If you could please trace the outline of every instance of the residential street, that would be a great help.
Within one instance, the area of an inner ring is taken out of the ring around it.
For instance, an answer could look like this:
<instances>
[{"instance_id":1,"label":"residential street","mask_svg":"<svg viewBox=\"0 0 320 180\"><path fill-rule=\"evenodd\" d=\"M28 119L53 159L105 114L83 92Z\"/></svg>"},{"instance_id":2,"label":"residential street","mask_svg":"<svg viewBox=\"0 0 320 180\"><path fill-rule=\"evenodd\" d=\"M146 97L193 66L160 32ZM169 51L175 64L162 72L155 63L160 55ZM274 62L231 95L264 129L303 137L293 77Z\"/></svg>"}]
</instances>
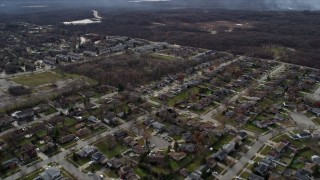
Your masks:
<instances>
[{"instance_id":1,"label":"residential street","mask_svg":"<svg viewBox=\"0 0 320 180\"><path fill-rule=\"evenodd\" d=\"M21 170L21 172L16 173L6 178L5 179L5 180L9 180L21 178L21 177L34 171L39 168L44 167L49 163L52 162L56 162L62 165L64 169L65 169L70 172L74 175L81 180L84 179L82 180L93 179L91 180L99 179L99 177L95 176L89 176L81 171L81 170L76 168L65 159L66 155L69 153L69 149L58 154L40 162L35 165L28 167L23 166ZM104 132L89 139L85 141L83 141L79 140L75 148L80 149L85 146L89 144L93 143L107 136L112 134L118 130L121 129L128 129L133 123L133 121L129 121L117 127L110 130L111 131Z\"/></svg>"},{"instance_id":2,"label":"residential street","mask_svg":"<svg viewBox=\"0 0 320 180\"><path fill-rule=\"evenodd\" d=\"M251 159L260 149L260 148L264 146L267 141L272 138L272 132L269 133L262 136L259 136L258 140L251 146L250 150L241 157L232 168L228 169L227 173L221 176L220 179L223 180L231 179L235 178L235 176L239 171L244 169L245 166ZM284 133L294 130L292 127L290 128L285 129Z\"/></svg>"}]
</instances>

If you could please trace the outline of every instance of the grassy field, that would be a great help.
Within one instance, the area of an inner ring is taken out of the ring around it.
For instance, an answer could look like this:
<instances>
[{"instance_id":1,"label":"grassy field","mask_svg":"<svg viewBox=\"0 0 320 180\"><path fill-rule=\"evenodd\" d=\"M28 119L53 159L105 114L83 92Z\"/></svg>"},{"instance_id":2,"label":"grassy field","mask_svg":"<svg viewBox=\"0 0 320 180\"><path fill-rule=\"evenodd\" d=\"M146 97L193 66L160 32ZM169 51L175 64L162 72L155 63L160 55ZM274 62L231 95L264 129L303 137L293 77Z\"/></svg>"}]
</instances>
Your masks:
<instances>
[{"instance_id":1,"label":"grassy field","mask_svg":"<svg viewBox=\"0 0 320 180\"><path fill-rule=\"evenodd\" d=\"M79 78L84 80L92 85L98 85L98 82L97 81L92 79L85 76L80 75L76 74L72 74L66 73L58 69L54 69L53 71L58 74L65 78L70 79L77 79Z\"/></svg>"},{"instance_id":2,"label":"grassy field","mask_svg":"<svg viewBox=\"0 0 320 180\"><path fill-rule=\"evenodd\" d=\"M62 77L51 72L43 72L45 73L40 73L23 76L15 78L14 78L11 80L19 84L26 86L32 87L36 87L40 85L46 84L53 83L60 80L64 80L63 79Z\"/></svg>"}]
</instances>

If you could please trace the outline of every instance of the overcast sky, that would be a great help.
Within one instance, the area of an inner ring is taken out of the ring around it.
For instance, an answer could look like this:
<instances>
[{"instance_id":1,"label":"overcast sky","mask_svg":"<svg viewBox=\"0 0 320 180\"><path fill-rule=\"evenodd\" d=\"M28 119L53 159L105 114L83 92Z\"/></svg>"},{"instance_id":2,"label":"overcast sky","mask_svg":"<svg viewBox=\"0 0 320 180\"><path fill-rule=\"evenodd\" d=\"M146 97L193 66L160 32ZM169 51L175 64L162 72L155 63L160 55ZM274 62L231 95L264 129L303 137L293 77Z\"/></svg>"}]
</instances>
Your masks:
<instances>
[{"instance_id":1,"label":"overcast sky","mask_svg":"<svg viewBox=\"0 0 320 180\"><path fill-rule=\"evenodd\" d=\"M320 0L0 0L0 12L9 11L15 11L19 12L45 9L46 8L75 8L81 6L89 8L93 6L102 7L115 7L138 8L142 9L147 8L155 9L156 8L162 9L183 8L193 8L191 7L200 8L239 9L262 10L320 10Z\"/></svg>"}]
</instances>

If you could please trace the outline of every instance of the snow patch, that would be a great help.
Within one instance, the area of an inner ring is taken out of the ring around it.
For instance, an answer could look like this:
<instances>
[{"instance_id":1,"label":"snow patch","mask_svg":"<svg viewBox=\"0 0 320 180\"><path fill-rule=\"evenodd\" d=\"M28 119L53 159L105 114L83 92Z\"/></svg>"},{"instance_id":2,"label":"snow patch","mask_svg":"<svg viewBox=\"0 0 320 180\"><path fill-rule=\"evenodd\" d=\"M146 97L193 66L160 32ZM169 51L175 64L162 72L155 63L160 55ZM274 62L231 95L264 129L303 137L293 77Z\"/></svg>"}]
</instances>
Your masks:
<instances>
[{"instance_id":1,"label":"snow patch","mask_svg":"<svg viewBox=\"0 0 320 180\"><path fill-rule=\"evenodd\" d=\"M101 20L102 18L103 17L99 16L98 11L92 10L94 18L90 19L86 19L73 21L67 22L63 22L63 24L68 25L83 25L90 24L101 23Z\"/></svg>"}]
</instances>

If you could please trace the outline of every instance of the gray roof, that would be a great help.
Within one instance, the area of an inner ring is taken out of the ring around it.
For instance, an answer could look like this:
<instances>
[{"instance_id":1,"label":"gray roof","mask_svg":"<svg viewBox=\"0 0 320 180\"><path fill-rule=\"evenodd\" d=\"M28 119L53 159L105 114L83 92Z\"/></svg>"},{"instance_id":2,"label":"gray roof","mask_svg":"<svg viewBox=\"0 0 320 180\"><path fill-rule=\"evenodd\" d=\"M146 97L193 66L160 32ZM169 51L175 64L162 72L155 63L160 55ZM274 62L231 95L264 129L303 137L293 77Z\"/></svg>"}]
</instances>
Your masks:
<instances>
[{"instance_id":1,"label":"gray roof","mask_svg":"<svg viewBox=\"0 0 320 180\"><path fill-rule=\"evenodd\" d=\"M155 129L161 130L166 127L165 126L165 125L161 123L157 122L153 122L152 125Z\"/></svg>"},{"instance_id":2,"label":"gray roof","mask_svg":"<svg viewBox=\"0 0 320 180\"><path fill-rule=\"evenodd\" d=\"M320 156L315 155L311 157L312 162L316 163L316 164L320 165Z\"/></svg>"},{"instance_id":3,"label":"gray roof","mask_svg":"<svg viewBox=\"0 0 320 180\"><path fill-rule=\"evenodd\" d=\"M224 145L222 149L226 151L228 153L229 153L234 150L236 143L232 141L233 142L229 142L229 143Z\"/></svg>"},{"instance_id":4,"label":"gray roof","mask_svg":"<svg viewBox=\"0 0 320 180\"><path fill-rule=\"evenodd\" d=\"M40 175L35 179L50 180L55 180L60 179L62 178L61 173L61 172L58 168L54 167L48 167L45 171L45 172L40 173Z\"/></svg>"}]
</instances>

